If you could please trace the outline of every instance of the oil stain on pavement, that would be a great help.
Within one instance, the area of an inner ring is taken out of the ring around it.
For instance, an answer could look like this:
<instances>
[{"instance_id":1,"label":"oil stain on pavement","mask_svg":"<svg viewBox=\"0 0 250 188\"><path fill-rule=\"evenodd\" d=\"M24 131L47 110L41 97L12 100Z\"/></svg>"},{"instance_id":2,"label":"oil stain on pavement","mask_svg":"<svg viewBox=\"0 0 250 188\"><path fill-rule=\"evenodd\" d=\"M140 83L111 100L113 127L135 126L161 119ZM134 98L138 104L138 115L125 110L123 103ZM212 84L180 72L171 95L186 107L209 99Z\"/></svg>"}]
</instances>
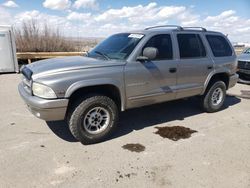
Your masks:
<instances>
[{"instance_id":1,"label":"oil stain on pavement","mask_svg":"<svg viewBox=\"0 0 250 188\"><path fill-rule=\"evenodd\" d=\"M138 152L136 153L143 152L145 150L145 146L142 145L138 143L136 144L127 144L121 147L124 149L128 150L132 152Z\"/></svg>"},{"instance_id":2,"label":"oil stain on pavement","mask_svg":"<svg viewBox=\"0 0 250 188\"><path fill-rule=\"evenodd\" d=\"M172 127L156 127L154 128L159 129L154 133L160 135L161 137L170 139L174 141L178 141L180 139L185 139L190 138L192 134L198 132L194 130L192 130L189 128L178 126L174 126Z\"/></svg>"}]
</instances>

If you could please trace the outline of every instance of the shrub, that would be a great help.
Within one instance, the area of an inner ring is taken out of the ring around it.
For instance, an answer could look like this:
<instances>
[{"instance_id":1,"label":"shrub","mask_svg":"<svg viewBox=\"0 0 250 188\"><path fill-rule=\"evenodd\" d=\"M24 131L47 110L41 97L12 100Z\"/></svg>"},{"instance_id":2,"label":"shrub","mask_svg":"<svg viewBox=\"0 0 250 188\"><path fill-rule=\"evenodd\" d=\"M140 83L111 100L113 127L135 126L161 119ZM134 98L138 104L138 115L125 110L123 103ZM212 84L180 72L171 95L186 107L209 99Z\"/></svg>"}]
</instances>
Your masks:
<instances>
[{"instance_id":1,"label":"shrub","mask_svg":"<svg viewBox=\"0 0 250 188\"><path fill-rule=\"evenodd\" d=\"M74 46L74 42L66 38L61 35L58 28L54 29L53 29L46 24L47 23L38 24L38 21L34 20L29 20L31 21L24 21L21 26L22 27L16 27L14 31L16 40L17 52L70 52L77 51L77 50Z\"/></svg>"}]
</instances>

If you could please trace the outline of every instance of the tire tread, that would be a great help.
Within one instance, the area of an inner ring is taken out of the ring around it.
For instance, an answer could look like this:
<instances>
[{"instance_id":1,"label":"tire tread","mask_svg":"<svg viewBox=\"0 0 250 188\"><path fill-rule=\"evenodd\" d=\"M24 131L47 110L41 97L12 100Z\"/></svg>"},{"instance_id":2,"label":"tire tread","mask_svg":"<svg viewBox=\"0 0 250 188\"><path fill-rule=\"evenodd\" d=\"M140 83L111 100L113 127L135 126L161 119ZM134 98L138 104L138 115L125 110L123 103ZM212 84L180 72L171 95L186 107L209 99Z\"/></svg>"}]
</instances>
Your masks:
<instances>
[{"instance_id":1,"label":"tire tread","mask_svg":"<svg viewBox=\"0 0 250 188\"><path fill-rule=\"evenodd\" d=\"M114 127L115 127L118 120L118 110L117 106L113 100L108 97L100 95L93 94L84 97L78 100L72 105L70 110L69 111L67 118L69 128L72 134L76 139L80 141L84 144L90 144L95 143L101 141L106 138L110 136L114 130L113 126ZM94 139L84 138L81 134L78 127L78 121L81 116L82 112L92 103L94 102L98 102L98 101L111 107L114 111L115 117L110 121L113 121L114 122L112 128L112 130L107 133L99 138Z\"/></svg>"}]
</instances>

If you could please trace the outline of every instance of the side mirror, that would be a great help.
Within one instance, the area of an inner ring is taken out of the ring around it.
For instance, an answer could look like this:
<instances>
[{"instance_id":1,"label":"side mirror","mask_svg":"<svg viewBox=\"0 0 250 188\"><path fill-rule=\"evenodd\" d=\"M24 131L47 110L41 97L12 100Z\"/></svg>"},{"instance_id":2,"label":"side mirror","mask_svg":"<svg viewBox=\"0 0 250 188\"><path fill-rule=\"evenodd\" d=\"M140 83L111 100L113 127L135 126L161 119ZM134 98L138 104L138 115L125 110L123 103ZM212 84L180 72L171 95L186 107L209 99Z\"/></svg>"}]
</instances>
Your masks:
<instances>
[{"instance_id":1,"label":"side mirror","mask_svg":"<svg viewBox=\"0 0 250 188\"><path fill-rule=\"evenodd\" d=\"M139 61L142 61L153 60L157 57L158 53L158 49L153 47L148 47L144 49L143 52L142 56L140 56L136 59Z\"/></svg>"}]
</instances>

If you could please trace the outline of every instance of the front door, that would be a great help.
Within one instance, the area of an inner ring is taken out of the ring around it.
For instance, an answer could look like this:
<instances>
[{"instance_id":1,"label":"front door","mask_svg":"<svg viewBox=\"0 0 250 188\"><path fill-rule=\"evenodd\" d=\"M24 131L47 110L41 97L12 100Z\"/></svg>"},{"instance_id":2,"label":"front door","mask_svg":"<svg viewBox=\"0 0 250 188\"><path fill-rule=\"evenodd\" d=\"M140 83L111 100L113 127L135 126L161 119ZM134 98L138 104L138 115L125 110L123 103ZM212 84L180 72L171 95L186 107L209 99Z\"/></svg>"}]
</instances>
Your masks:
<instances>
[{"instance_id":1,"label":"front door","mask_svg":"<svg viewBox=\"0 0 250 188\"><path fill-rule=\"evenodd\" d=\"M164 101L172 100L175 98L175 94L172 89L176 86L176 75L177 61L173 57L173 51L171 35L169 34L160 34L151 37L145 44L140 51L147 47L154 47L158 49L158 54L156 59L148 61L142 62L136 61L128 63L125 68L125 80L126 88L127 104L127 108L142 106L156 103Z\"/></svg>"}]
</instances>

